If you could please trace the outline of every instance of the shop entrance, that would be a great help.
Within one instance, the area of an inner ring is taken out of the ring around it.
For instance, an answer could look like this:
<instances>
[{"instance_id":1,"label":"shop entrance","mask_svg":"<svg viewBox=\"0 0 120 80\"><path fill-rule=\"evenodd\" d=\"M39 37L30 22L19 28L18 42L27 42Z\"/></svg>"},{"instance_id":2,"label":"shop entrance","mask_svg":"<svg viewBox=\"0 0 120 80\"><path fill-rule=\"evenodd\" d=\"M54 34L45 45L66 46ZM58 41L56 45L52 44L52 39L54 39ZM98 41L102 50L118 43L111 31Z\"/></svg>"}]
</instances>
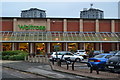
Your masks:
<instances>
[{"instance_id":1,"label":"shop entrance","mask_svg":"<svg viewBox=\"0 0 120 80\"><path fill-rule=\"evenodd\" d=\"M78 48L78 43L68 43L68 51L75 52Z\"/></svg>"},{"instance_id":2,"label":"shop entrance","mask_svg":"<svg viewBox=\"0 0 120 80\"><path fill-rule=\"evenodd\" d=\"M51 52L58 51L62 51L62 43L51 43Z\"/></svg>"},{"instance_id":3,"label":"shop entrance","mask_svg":"<svg viewBox=\"0 0 120 80\"><path fill-rule=\"evenodd\" d=\"M94 50L94 43L85 43L85 49L88 53L89 52L93 50Z\"/></svg>"},{"instance_id":4,"label":"shop entrance","mask_svg":"<svg viewBox=\"0 0 120 80\"><path fill-rule=\"evenodd\" d=\"M3 51L7 51L12 50L12 43L2 43Z\"/></svg>"},{"instance_id":5,"label":"shop entrance","mask_svg":"<svg viewBox=\"0 0 120 80\"><path fill-rule=\"evenodd\" d=\"M29 43L19 43L19 50L27 52L29 52Z\"/></svg>"},{"instance_id":6,"label":"shop entrance","mask_svg":"<svg viewBox=\"0 0 120 80\"><path fill-rule=\"evenodd\" d=\"M45 55L45 43L35 43L35 54L38 55Z\"/></svg>"}]
</instances>

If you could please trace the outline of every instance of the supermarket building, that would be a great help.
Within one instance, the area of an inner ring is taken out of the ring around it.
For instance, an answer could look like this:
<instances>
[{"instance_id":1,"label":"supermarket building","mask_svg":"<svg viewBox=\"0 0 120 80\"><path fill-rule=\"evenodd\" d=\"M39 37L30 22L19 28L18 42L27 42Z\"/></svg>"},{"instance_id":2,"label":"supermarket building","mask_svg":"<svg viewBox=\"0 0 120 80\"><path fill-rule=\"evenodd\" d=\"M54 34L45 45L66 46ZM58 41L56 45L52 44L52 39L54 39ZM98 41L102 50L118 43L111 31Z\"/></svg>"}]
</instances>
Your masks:
<instances>
[{"instance_id":1,"label":"supermarket building","mask_svg":"<svg viewBox=\"0 0 120 80\"><path fill-rule=\"evenodd\" d=\"M2 30L0 33L0 34L2 37L0 38L2 42L2 49L3 51L14 50L22 50L27 51L30 53L40 54L44 55L53 51L56 49L60 51L67 51L84 50L90 51L91 50L100 50L106 52L113 50L120 50L120 19L90 19L72 18L29 18L11 17L3 17L1 21L2 23L2 27L1 25Z\"/></svg>"}]
</instances>

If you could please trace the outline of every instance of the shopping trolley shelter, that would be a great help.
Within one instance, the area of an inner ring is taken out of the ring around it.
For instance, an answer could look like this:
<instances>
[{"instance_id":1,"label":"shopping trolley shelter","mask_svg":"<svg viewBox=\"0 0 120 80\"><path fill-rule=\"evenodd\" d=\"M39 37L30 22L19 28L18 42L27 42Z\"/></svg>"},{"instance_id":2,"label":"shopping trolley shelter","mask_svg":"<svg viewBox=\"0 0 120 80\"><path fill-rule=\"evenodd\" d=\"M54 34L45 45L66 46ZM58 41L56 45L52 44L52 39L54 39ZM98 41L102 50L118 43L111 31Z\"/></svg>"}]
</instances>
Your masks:
<instances>
[{"instance_id":1,"label":"shopping trolley shelter","mask_svg":"<svg viewBox=\"0 0 120 80\"><path fill-rule=\"evenodd\" d=\"M1 19L2 25L2 31L0 31L0 35L1 35L0 39L2 43L2 47L3 51L14 50L21 50L26 51L30 53L34 53L38 55L44 55L47 53L49 53L55 51L55 47L57 47L57 50L60 51L66 51L85 50L89 51L94 50L98 50L106 52L116 50L120 50L120 19L91 19L71 18L29 18L11 17L2 17L2 21Z\"/></svg>"}]
</instances>

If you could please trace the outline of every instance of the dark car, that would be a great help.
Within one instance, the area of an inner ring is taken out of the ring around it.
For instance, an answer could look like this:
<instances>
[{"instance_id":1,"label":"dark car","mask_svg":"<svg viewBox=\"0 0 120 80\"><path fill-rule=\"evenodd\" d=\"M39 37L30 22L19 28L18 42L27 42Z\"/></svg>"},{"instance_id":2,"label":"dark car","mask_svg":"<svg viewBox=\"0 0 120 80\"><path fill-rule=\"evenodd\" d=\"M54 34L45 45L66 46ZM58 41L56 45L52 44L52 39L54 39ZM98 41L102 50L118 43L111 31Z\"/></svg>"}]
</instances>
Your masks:
<instances>
[{"instance_id":1,"label":"dark car","mask_svg":"<svg viewBox=\"0 0 120 80\"><path fill-rule=\"evenodd\" d=\"M114 56L110 58L109 59L106 63L106 66L108 70L115 72L120 72L120 51L116 53L115 56Z\"/></svg>"},{"instance_id":2,"label":"dark car","mask_svg":"<svg viewBox=\"0 0 120 80\"><path fill-rule=\"evenodd\" d=\"M108 59L114 55L115 54L103 53L98 55L97 55L92 58L89 58L88 61L92 66L98 66L98 68L103 70L104 68L105 70L105 65Z\"/></svg>"}]
</instances>

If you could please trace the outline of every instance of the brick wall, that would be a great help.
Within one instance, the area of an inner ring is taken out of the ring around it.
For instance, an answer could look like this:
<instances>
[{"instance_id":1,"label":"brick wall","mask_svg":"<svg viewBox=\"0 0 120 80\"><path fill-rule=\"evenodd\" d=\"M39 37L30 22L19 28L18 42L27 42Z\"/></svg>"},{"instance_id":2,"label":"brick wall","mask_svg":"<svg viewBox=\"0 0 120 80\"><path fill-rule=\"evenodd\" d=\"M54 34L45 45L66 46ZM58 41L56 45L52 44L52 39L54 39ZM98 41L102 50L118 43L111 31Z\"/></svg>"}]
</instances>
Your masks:
<instances>
[{"instance_id":1,"label":"brick wall","mask_svg":"<svg viewBox=\"0 0 120 80\"><path fill-rule=\"evenodd\" d=\"M115 20L115 32L120 32L120 20Z\"/></svg>"},{"instance_id":2,"label":"brick wall","mask_svg":"<svg viewBox=\"0 0 120 80\"><path fill-rule=\"evenodd\" d=\"M67 31L79 31L79 20L68 20L67 23Z\"/></svg>"},{"instance_id":3,"label":"brick wall","mask_svg":"<svg viewBox=\"0 0 120 80\"><path fill-rule=\"evenodd\" d=\"M83 23L83 32L94 32L95 30L95 20L84 20Z\"/></svg>"},{"instance_id":4,"label":"brick wall","mask_svg":"<svg viewBox=\"0 0 120 80\"><path fill-rule=\"evenodd\" d=\"M54 19L50 21L50 31L63 31L63 20L59 20L55 19L54 21Z\"/></svg>"},{"instance_id":5,"label":"brick wall","mask_svg":"<svg viewBox=\"0 0 120 80\"><path fill-rule=\"evenodd\" d=\"M13 21L11 20L3 20L2 23L2 31L13 31Z\"/></svg>"},{"instance_id":6,"label":"brick wall","mask_svg":"<svg viewBox=\"0 0 120 80\"><path fill-rule=\"evenodd\" d=\"M112 43L102 43L104 52L107 52L112 50Z\"/></svg>"},{"instance_id":7,"label":"brick wall","mask_svg":"<svg viewBox=\"0 0 120 80\"><path fill-rule=\"evenodd\" d=\"M99 26L100 28L99 27L100 32L111 32L111 20L99 20Z\"/></svg>"}]
</instances>

